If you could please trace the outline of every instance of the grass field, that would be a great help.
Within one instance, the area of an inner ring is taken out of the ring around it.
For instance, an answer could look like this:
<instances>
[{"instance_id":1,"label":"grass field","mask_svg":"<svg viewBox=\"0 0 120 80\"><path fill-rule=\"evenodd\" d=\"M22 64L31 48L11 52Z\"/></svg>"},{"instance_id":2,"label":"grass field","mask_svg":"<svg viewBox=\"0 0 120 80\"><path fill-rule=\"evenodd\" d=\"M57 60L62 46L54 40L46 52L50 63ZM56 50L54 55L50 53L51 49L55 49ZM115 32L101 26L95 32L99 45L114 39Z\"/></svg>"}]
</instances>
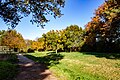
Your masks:
<instances>
[{"instance_id":1,"label":"grass field","mask_svg":"<svg viewBox=\"0 0 120 80\"><path fill-rule=\"evenodd\" d=\"M120 60L119 58L115 59L108 59L101 54L103 56L101 57L96 57L96 55L87 54L78 52L73 52L69 53L65 52L60 52L62 53L57 54L50 52L40 52L38 53L30 53L27 55L26 55L27 57L32 59L37 62L44 63L48 66L48 67L58 79L59 80L120 80Z\"/></svg>"}]
</instances>

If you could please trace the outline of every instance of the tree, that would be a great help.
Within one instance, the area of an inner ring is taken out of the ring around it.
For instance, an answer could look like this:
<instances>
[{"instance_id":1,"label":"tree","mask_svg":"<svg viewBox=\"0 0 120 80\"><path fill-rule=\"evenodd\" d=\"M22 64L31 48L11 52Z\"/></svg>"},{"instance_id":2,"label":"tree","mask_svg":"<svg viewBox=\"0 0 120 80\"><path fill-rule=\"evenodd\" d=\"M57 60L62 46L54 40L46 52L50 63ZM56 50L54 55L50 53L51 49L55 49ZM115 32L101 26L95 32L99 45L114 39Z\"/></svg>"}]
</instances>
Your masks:
<instances>
[{"instance_id":1,"label":"tree","mask_svg":"<svg viewBox=\"0 0 120 80\"><path fill-rule=\"evenodd\" d=\"M39 39L37 40L39 44L38 52L39 51L44 51L45 50L44 47L44 42L45 44L44 39L42 36L41 38L37 38Z\"/></svg>"},{"instance_id":2,"label":"tree","mask_svg":"<svg viewBox=\"0 0 120 80\"><path fill-rule=\"evenodd\" d=\"M57 43L53 45L56 46L56 53L59 51L57 50L62 51L63 50L63 46L62 42L63 44L62 40L62 36L61 31L56 30L56 33L55 40L56 38L55 43Z\"/></svg>"},{"instance_id":3,"label":"tree","mask_svg":"<svg viewBox=\"0 0 120 80\"><path fill-rule=\"evenodd\" d=\"M11 49L15 49L17 52L19 48L20 51L20 49L24 50L22 49L26 48L26 45L24 40L21 34L20 33L16 33L18 32L14 30L10 30L6 31L6 32L2 38L1 45L3 46L7 46Z\"/></svg>"},{"instance_id":4,"label":"tree","mask_svg":"<svg viewBox=\"0 0 120 80\"><path fill-rule=\"evenodd\" d=\"M47 33L42 35L42 38L39 38L38 41L39 42L45 43L43 45L45 50L51 50L56 51L56 53L59 51L80 51L81 48L84 43L83 35L85 31L80 27L79 27L76 25L72 25L66 28L67 29L58 30L54 31L56 30L52 30L48 32Z\"/></svg>"},{"instance_id":5,"label":"tree","mask_svg":"<svg viewBox=\"0 0 120 80\"><path fill-rule=\"evenodd\" d=\"M43 46L45 51L46 49L47 51L46 47L47 49L47 45L46 34L43 34L42 37L44 42Z\"/></svg>"},{"instance_id":6,"label":"tree","mask_svg":"<svg viewBox=\"0 0 120 80\"><path fill-rule=\"evenodd\" d=\"M85 43L91 47L91 49L95 51L110 52L114 51L114 52L119 50L120 48L120 46L118 44L120 40L119 36L120 38L120 4L118 0L108 0L102 4L95 12L95 16L92 19L86 26L86 32Z\"/></svg>"},{"instance_id":7,"label":"tree","mask_svg":"<svg viewBox=\"0 0 120 80\"><path fill-rule=\"evenodd\" d=\"M85 44L84 43L85 48L84 46L85 49L83 50L88 51L95 51L94 47L95 48L96 48L95 45L98 40L100 40L101 35L102 37L103 30L100 28L102 27L104 23L101 21L100 22L100 17L98 16L94 16L96 17L93 17L91 21L87 23L89 24L86 25L85 31L86 29L86 33L84 38ZM89 49L89 47L90 47L90 48Z\"/></svg>"},{"instance_id":8,"label":"tree","mask_svg":"<svg viewBox=\"0 0 120 80\"><path fill-rule=\"evenodd\" d=\"M56 54L58 50L63 48L63 45L61 43L60 36L61 36L58 30L54 31L55 30L52 30L50 31L45 34L46 36L45 35L46 39L46 43L45 41L46 47L46 49L49 50L55 50L56 52Z\"/></svg>"},{"instance_id":9,"label":"tree","mask_svg":"<svg viewBox=\"0 0 120 80\"><path fill-rule=\"evenodd\" d=\"M1 46L3 35L4 37L5 31L5 30L0 30L0 46Z\"/></svg>"},{"instance_id":10,"label":"tree","mask_svg":"<svg viewBox=\"0 0 120 80\"><path fill-rule=\"evenodd\" d=\"M0 18L2 18L5 23L10 25L12 28L16 27L23 17L26 17L31 14L32 16L32 20L31 18L30 22L35 23L39 26L40 24L43 28L45 22L46 24L49 20L45 17L49 14L54 16L54 18L59 17L62 15L61 12L60 8L63 7L64 7L65 1L63 0L0 0Z\"/></svg>"},{"instance_id":11,"label":"tree","mask_svg":"<svg viewBox=\"0 0 120 80\"><path fill-rule=\"evenodd\" d=\"M39 49L39 51L42 50L42 52L44 47L42 46L44 45L43 41L37 41L39 40L35 41L32 41L31 45L31 49L34 50L38 51Z\"/></svg>"},{"instance_id":12,"label":"tree","mask_svg":"<svg viewBox=\"0 0 120 80\"><path fill-rule=\"evenodd\" d=\"M81 27L80 29L79 26L75 25L72 25L68 27L65 29L65 35L67 40L66 41L64 46L68 49L70 50L68 51L79 51L81 46L82 46L84 42L83 41L83 34L84 32Z\"/></svg>"}]
</instances>

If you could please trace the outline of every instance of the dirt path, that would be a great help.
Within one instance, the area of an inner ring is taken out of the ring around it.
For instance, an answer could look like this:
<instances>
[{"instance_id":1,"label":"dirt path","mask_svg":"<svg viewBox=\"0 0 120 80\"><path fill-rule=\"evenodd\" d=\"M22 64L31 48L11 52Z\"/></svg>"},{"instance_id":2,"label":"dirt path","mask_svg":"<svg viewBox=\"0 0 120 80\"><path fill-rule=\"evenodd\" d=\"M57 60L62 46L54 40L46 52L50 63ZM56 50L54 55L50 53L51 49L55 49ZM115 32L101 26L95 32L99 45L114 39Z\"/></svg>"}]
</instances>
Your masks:
<instances>
[{"instance_id":1,"label":"dirt path","mask_svg":"<svg viewBox=\"0 0 120 80\"><path fill-rule=\"evenodd\" d=\"M14 79L17 80L57 80L57 78L52 75L52 74L45 66L38 63L36 63L33 61L27 58L20 54L18 55L19 63L18 63L20 66L20 72L16 78Z\"/></svg>"}]
</instances>

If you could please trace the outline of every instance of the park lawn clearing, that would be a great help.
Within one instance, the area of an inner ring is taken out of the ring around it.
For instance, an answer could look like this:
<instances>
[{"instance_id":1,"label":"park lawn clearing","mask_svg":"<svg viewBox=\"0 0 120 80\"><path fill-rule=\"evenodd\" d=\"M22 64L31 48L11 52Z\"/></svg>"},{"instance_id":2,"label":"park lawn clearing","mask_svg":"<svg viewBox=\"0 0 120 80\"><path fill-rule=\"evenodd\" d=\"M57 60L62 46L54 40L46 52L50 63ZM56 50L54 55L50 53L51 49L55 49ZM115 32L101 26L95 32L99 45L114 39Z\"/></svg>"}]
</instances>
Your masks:
<instances>
[{"instance_id":1,"label":"park lawn clearing","mask_svg":"<svg viewBox=\"0 0 120 80\"><path fill-rule=\"evenodd\" d=\"M104 57L97 57L94 55L86 54L78 52L60 52L62 53L57 53L63 56L63 57L60 61L59 59L59 64L51 65L51 66L49 65L48 67L52 72L58 79L59 80L120 80L120 59L108 59ZM47 55L48 55L48 52L37 52L35 53L28 53L28 55L34 56L34 58L28 57L29 58L33 59L34 61L41 62L40 60L36 60L37 59L38 59ZM35 58L36 56L36 59Z\"/></svg>"}]
</instances>

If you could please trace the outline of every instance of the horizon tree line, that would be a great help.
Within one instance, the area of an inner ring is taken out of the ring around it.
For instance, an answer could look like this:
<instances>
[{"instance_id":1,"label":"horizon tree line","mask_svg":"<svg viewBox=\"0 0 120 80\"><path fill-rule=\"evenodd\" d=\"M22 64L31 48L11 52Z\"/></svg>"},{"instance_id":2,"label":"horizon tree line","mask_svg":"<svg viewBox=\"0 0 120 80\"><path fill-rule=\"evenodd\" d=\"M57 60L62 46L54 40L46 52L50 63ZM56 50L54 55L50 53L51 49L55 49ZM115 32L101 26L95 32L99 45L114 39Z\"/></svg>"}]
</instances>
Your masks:
<instances>
[{"instance_id":1,"label":"horizon tree line","mask_svg":"<svg viewBox=\"0 0 120 80\"><path fill-rule=\"evenodd\" d=\"M79 51L96 52L120 52L120 4L119 0L107 0L100 6L99 6L97 10L96 9L94 15L92 18L90 22L89 22L85 25L85 29L83 29L80 27L76 25L71 25L66 28L67 29L57 30L52 30L43 35L35 41L29 40L24 40L21 34L20 34L13 30L9 31L1 31L0 34L0 45L6 45L10 47L11 48L18 48L20 49L24 47L24 45L26 46L26 50L39 50L37 51L51 50L56 51L56 54L59 51ZM17 45L18 42L21 45ZM16 44L14 44L15 40L16 42ZM14 42L12 42L13 40ZM4 33L6 34L3 34Z\"/></svg>"}]
</instances>

